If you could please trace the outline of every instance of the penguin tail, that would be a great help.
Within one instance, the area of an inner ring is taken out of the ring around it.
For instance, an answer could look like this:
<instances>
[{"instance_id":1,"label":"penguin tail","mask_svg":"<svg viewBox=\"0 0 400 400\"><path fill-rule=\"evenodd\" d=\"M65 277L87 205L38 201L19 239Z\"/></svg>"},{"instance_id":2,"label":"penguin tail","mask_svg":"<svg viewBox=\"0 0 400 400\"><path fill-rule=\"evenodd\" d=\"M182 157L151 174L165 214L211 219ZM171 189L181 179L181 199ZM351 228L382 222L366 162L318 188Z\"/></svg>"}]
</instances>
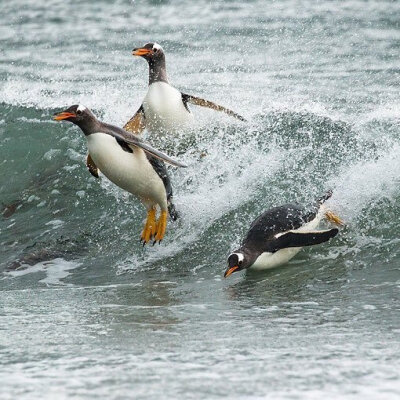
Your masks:
<instances>
[{"instance_id":1,"label":"penguin tail","mask_svg":"<svg viewBox=\"0 0 400 400\"><path fill-rule=\"evenodd\" d=\"M318 208L330 198L332 197L333 192L330 188L325 194L317 199L317 204Z\"/></svg>"},{"instance_id":2,"label":"penguin tail","mask_svg":"<svg viewBox=\"0 0 400 400\"><path fill-rule=\"evenodd\" d=\"M331 210L325 209L325 206L323 210L324 211L324 215L327 220L333 224L341 227L345 226L345 224L341 218L333 212ZM321 196L317 201L317 205L319 208L332 196L333 192L330 188L323 196Z\"/></svg>"},{"instance_id":3,"label":"penguin tail","mask_svg":"<svg viewBox=\"0 0 400 400\"><path fill-rule=\"evenodd\" d=\"M179 218L179 214L177 210L176 209L175 205L172 202L170 198L168 201L168 210L170 218L174 221L175 221Z\"/></svg>"}]
</instances>

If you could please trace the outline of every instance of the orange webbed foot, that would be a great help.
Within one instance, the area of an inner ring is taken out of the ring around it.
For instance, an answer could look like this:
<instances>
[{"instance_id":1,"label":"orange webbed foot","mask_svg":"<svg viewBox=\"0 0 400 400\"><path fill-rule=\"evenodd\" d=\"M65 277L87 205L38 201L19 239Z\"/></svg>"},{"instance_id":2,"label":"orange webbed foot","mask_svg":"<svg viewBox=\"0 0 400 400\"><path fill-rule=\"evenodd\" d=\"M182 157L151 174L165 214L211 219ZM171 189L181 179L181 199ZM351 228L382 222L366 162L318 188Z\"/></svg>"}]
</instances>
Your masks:
<instances>
[{"instance_id":1,"label":"orange webbed foot","mask_svg":"<svg viewBox=\"0 0 400 400\"><path fill-rule=\"evenodd\" d=\"M155 244L158 240L159 244L164 237L166 231L167 223L167 219L168 213L165 209L165 211L162 211L157 223L157 233L156 233L154 242Z\"/></svg>"},{"instance_id":2,"label":"orange webbed foot","mask_svg":"<svg viewBox=\"0 0 400 400\"><path fill-rule=\"evenodd\" d=\"M328 221L336 225L341 227L345 226L345 224L342 219L331 211L329 210L328 209L325 213L325 216Z\"/></svg>"},{"instance_id":3,"label":"orange webbed foot","mask_svg":"<svg viewBox=\"0 0 400 400\"><path fill-rule=\"evenodd\" d=\"M146 222L143 230L141 236L141 241L143 241L143 246L147 243L153 238L156 233L157 228L156 217L156 210L155 208L151 208L148 212Z\"/></svg>"}]
</instances>

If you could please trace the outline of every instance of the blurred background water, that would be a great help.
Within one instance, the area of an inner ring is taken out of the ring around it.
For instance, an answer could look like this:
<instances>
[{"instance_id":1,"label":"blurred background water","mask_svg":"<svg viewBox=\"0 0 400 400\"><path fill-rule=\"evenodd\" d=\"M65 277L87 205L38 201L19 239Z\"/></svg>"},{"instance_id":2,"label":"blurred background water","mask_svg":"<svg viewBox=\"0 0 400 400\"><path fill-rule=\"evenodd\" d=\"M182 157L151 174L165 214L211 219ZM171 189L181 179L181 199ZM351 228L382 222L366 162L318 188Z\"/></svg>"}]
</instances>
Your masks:
<instances>
[{"instance_id":1,"label":"blurred background water","mask_svg":"<svg viewBox=\"0 0 400 400\"><path fill-rule=\"evenodd\" d=\"M263 399L332 398L397 399L400 395L400 300L399 179L400 171L399 106L400 4L395 1L165 1L4 1L0 1L0 204L0 397L4 399L107 398ZM131 56L131 48L156 40L165 48L170 79L178 89L221 103L246 116L247 125L223 115L192 107L197 122L191 131L165 138L147 137L150 142L190 164L186 170L171 169L180 221L170 224L162 246L142 248L138 240L145 212L137 201L108 182L90 177L84 164L86 152L84 137L75 126L51 121L51 114L73 104L84 103L105 121L122 126L138 108L147 89L147 64ZM226 256L239 242L252 220L266 208L290 201L309 202L329 188L335 190L330 205L348 224L340 236L326 244L304 250L287 266L265 273L236 274L223 281Z\"/></svg>"}]
</instances>

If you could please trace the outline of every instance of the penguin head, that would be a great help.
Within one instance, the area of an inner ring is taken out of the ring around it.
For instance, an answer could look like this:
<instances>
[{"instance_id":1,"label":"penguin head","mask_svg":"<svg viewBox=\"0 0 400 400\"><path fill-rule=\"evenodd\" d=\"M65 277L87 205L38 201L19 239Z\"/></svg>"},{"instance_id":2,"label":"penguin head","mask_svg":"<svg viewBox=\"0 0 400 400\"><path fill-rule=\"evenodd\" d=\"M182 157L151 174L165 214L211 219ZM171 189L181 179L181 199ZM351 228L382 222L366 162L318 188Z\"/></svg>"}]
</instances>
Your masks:
<instances>
[{"instance_id":1,"label":"penguin head","mask_svg":"<svg viewBox=\"0 0 400 400\"><path fill-rule=\"evenodd\" d=\"M96 117L88 108L82 105L74 105L61 112L54 114L53 119L57 121L65 120L73 123L77 125L82 129L85 134L89 134L92 129L90 128L96 125L97 121Z\"/></svg>"},{"instance_id":2,"label":"penguin head","mask_svg":"<svg viewBox=\"0 0 400 400\"><path fill-rule=\"evenodd\" d=\"M243 252L237 251L238 252L231 253L228 258L228 267L225 272L224 275L225 278L235 272L248 268L250 265L245 254Z\"/></svg>"},{"instance_id":3,"label":"penguin head","mask_svg":"<svg viewBox=\"0 0 400 400\"><path fill-rule=\"evenodd\" d=\"M58 121L62 120L66 120L77 124L77 122L81 121L89 117L92 117L93 115L89 109L82 105L74 105L61 112L54 114L53 119Z\"/></svg>"},{"instance_id":4,"label":"penguin head","mask_svg":"<svg viewBox=\"0 0 400 400\"><path fill-rule=\"evenodd\" d=\"M147 60L148 63L153 62L153 63L158 61L165 60L165 55L162 47L157 43L147 43L142 47L133 49L132 53L134 56L138 56L142 57Z\"/></svg>"}]
</instances>

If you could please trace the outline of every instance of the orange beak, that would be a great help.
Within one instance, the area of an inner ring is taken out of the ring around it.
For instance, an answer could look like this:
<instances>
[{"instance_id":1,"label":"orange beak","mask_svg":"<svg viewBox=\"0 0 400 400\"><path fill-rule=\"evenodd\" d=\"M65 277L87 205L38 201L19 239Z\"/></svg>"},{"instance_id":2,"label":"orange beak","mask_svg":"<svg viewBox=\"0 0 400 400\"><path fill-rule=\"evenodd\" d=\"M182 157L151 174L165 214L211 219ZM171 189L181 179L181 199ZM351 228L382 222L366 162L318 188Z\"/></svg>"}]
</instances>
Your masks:
<instances>
[{"instance_id":1,"label":"orange beak","mask_svg":"<svg viewBox=\"0 0 400 400\"><path fill-rule=\"evenodd\" d=\"M73 117L76 117L76 115L75 113L67 112L60 112L62 113L58 113L53 116L53 119L58 121Z\"/></svg>"},{"instance_id":2,"label":"orange beak","mask_svg":"<svg viewBox=\"0 0 400 400\"><path fill-rule=\"evenodd\" d=\"M132 50L132 55L137 56L144 56L152 53L152 51L151 49L143 48L136 48Z\"/></svg>"},{"instance_id":3,"label":"orange beak","mask_svg":"<svg viewBox=\"0 0 400 400\"><path fill-rule=\"evenodd\" d=\"M234 266L229 268L225 271L224 276L224 278L226 278L234 272L238 270L239 268L239 266Z\"/></svg>"}]
</instances>

